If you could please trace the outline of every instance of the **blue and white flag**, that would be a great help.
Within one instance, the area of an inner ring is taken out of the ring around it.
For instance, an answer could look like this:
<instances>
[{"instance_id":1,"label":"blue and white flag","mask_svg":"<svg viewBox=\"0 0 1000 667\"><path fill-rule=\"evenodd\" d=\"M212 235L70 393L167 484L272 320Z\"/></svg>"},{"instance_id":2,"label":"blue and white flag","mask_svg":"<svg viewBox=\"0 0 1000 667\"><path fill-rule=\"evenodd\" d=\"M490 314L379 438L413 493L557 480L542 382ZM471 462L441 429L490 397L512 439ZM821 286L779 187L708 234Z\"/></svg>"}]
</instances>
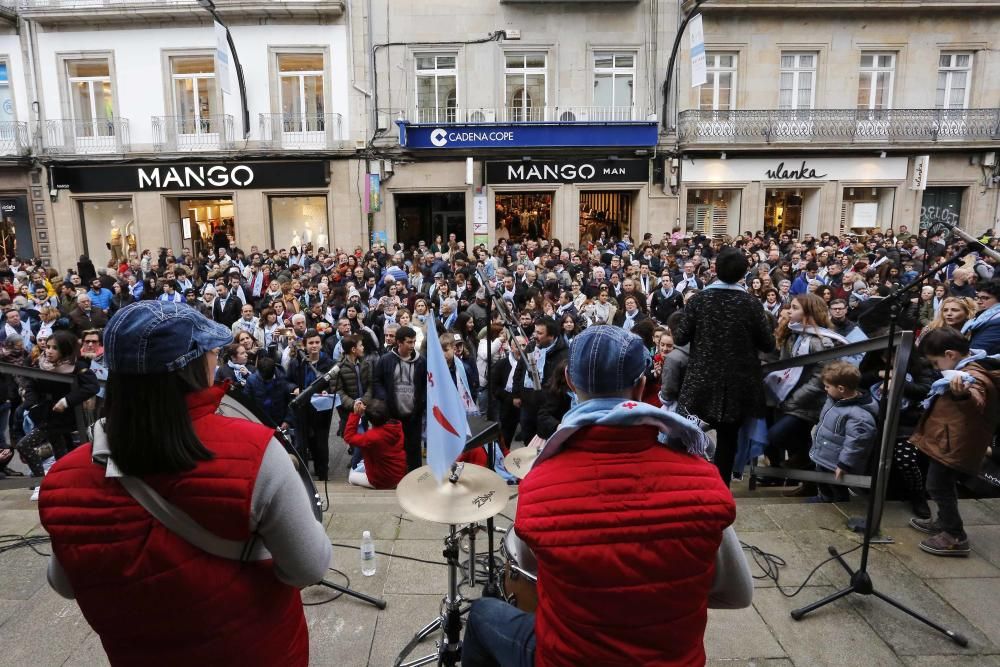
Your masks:
<instances>
[{"instance_id":1,"label":"blue and white flag","mask_svg":"<svg viewBox=\"0 0 1000 667\"><path fill-rule=\"evenodd\" d=\"M426 430L428 463L438 482L443 483L449 473L449 469L463 452L469 428L466 411L457 388L451 377L439 337L432 333L427 336L427 399ZM429 331L434 333L434 328L430 326Z\"/></svg>"}]
</instances>

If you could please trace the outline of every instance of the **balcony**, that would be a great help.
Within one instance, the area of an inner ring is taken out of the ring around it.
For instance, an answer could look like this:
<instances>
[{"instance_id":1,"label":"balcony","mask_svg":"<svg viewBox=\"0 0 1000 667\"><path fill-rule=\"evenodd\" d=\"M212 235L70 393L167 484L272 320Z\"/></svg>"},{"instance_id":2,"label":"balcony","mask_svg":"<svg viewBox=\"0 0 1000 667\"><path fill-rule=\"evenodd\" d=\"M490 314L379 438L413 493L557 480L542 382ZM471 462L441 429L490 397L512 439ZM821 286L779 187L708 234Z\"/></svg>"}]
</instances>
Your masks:
<instances>
[{"instance_id":1,"label":"balcony","mask_svg":"<svg viewBox=\"0 0 1000 667\"><path fill-rule=\"evenodd\" d=\"M622 123L655 120L655 116L651 116L644 110L636 107L557 106L555 107L536 107L464 108L427 109L417 108L412 111L411 122L421 124L490 124L495 123L508 124L561 122L566 123Z\"/></svg>"},{"instance_id":2,"label":"balcony","mask_svg":"<svg viewBox=\"0 0 1000 667\"><path fill-rule=\"evenodd\" d=\"M262 147L272 149L301 150L318 150L335 148L342 139L342 118L340 114L259 114L259 127Z\"/></svg>"},{"instance_id":3,"label":"balcony","mask_svg":"<svg viewBox=\"0 0 1000 667\"><path fill-rule=\"evenodd\" d=\"M205 21L208 14L199 4L198 0L0 0L0 3L16 3L18 13L43 24L74 24L138 23L168 19ZM344 15L345 0L215 0L216 10L222 17L267 19L272 21L291 20L313 20L335 18Z\"/></svg>"},{"instance_id":4,"label":"balcony","mask_svg":"<svg viewBox=\"0 0 1000 667\"><path fill-rule=\"evenodd\" d=\"M27 155L30 151L30 146L27 122L9 121L0 121L0 156L20 156Z\"/></svg>"},{"instance_id":5,"label":"balcony","mask_svg":"<svg viewBox=\"0 0 1000 667\"><path fill-rule=\"evenodd\" d=\"M154 142L156 150L164 152L191 152L232 150L233 144L233 117L229 115L211 115L209 116L156 116L152 118Z\"/></svg>"},{"instance_id":6,"label":"balcony","mask_svg":"<svg viewBox=\"0 0 1000 667\"><path fill-rule=\"evenodd\" d=\"M680 144L690 146L720 146L801 143L848 145L918 144L930 142L987 142L1000 141L1000 109L899 109L887 110L818 109L814 110L743 110L721 111L687 110L679 114L678 140Z\"/></svg>"},{"instance_id":7,"label":"balcony","mask_svg":"<svg viewBox=\"0 0 1000 667\"><path fill-rule=\"evenodd\" d=\"M90 155L95 154L123 154L130 151L129 124L127 119L118 118L93 121L67 119L45 121L45 137L44 152L54 154Z\"/></svg>"}]
</instances>

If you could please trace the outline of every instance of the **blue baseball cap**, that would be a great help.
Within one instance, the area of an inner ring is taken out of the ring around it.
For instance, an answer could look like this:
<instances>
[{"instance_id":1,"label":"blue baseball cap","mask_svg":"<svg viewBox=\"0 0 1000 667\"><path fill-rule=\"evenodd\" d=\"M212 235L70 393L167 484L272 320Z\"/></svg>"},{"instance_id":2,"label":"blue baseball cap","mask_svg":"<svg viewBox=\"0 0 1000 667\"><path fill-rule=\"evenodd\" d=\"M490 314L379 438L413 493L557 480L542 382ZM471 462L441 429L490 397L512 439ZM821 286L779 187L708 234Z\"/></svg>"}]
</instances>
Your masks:
<instances>
[{"instance_id":1,"label":"blue baseball cap","mask_svg":"<svg viewBox=\"0 0 1000 667\"><path fill-rule=\"evenodd\" d=\"M639 381L647 367L647 352L641 338L619 327L608 325L598 325L586 328L571 341L569 356L569 376L575 388L590 396L598 396L616 394L632 387Z\"/></svg>"},{"instance_id":2,"label":"blue baseball cap","mask_svg":"<svg viewBox=\"0 0 1000 667\"><path fill-rule=\"evenodd\" d=\"M126 374L142 374L163 373L179 370L209 351L231 343L234 335L230 329L205 317L197 310L186 304L151 300L143 300L124 307L111 318L104 332L104 359L109 371Z\"/></svg>"}]
</instances>

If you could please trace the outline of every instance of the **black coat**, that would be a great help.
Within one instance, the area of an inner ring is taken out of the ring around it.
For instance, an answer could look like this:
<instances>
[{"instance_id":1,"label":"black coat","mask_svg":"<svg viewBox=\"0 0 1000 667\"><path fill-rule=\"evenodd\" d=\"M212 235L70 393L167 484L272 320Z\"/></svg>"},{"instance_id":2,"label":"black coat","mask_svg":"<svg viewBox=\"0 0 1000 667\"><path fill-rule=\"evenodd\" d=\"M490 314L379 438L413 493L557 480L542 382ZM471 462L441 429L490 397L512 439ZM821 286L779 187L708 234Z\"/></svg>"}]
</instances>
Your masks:
<instances>
[{"instance_id":1,"label":"black coat","mask_svg":"<svg viewBox=\"0 0 1000 667\"><path fill-rule=\"evenodd\" d=\"M751 295L741 290L715 289L697 293L686 305L683 317L673 332L675 345L690 345L690 358L678 401L687 411L712 424L740 424L747 416L760 416L764 408L763 378L758 353L772 351L775 344L774 335L759 301Z\"/></svg>"},{"instance_id":2,"label":"black coat","mask_svg":"<svg viewBox=\"0 0 1000 667\"><path fill-rule=\"evenodd\" d=\"M36 427L41 427L52 433L70 433L76 429L76 417L75 408L96 395L100 387L99 382L91 370L89 361L81 359L76 364L73 373L78 381L75 386L66 383L28 378L24 378L24 403L27 407L30 416ZM68 406L63 412L52 411L53 406L65 397Z\"/></svg>"},{"instance_id":3,"label":"black coat","mask_svg":"<svg viewBox=\"0 0 1000 667\"><path fill-rule=\"evenodd\" d=\"M231 328L234 323L241 317L242 303L236 295L230 294L228 297L225 308L222 307L222 300L217 298L213 304L212 319L219 323Z\"/></svg>"},{"instance_id":4,"label":"black coat","mask_svg":"<svg viewBox=\"0 0 1000 667\"><path fill-rule=\"evenodd\" d=\"M546 354L545 363L542 373L541 381L542 387L548 386L552 374L561 361L568 358L569 348L560 335L554 341ZM523 358L518 361L513 380L513 396L520 398L524 389L524 382L527 371L527 366ZM536 343L532 342L527 349L527 353L532 353L536 347Z\"/></svg>"},{"instance_id":5,"label":"black coat","mask_svg":"<svg viewBox=\"0 0 1000 667\"><path fill-rule=\"evenodd\" d=\"M668 318L676 311L683 309L684 305L683 298L681 294L675 290L671 291L670 296L664 296L663 291L658 288L652 294L650 314L661 324L665 324Z\"/></svg>"}]
</instances>

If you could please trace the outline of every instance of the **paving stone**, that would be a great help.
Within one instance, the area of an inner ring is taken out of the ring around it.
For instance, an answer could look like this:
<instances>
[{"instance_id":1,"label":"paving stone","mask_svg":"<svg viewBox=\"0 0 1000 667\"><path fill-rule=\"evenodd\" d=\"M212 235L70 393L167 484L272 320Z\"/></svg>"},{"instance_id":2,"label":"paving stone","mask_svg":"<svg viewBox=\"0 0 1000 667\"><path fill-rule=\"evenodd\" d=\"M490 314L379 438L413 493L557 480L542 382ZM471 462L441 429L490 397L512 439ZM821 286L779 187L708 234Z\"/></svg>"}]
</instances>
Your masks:
<instances>
[{"instance_id":1,"label":"paving stone","mask_svg":"<svg viewBox=\"0 0 1000 667\"><path fill-rule=\"evenodd\" d=\"M63 664L62 667L96 667L110 665L99 636L92 632L83 642L69 657Z\"/></svg>"},{"instance_id":2,"label":"paving stone","mask_svg":"<svg viewBox=\"0 0 1000 667\"><path fill-rule=\"evenodd\" d=\"M893 535L896 543L890 547L891 552L909 569L923 579L995 577L1000 576L1000 569L982 556L988 551L980 551L986 545L978 546L968 558L946 558L932 555L919 549L919 542L928 536L911 528L898 530ZM988 531L992 527L970 527L968 531L971 543L975 546L981 533ZM1000 555L995 555L994 560L1000 565Z\"/></svg>"},{"instance_id":3,"label":"paving stone","mask_svg":"<svg viewBox=\"0 0 1000 667\"><path fill-rule=\"evenodd\" d=\"M40 521L37 508L37 503L30 503L30 505L22 509L6 509L0 510L0 526L2 526L0 534L9 535L27 535L37 528L40 528ZM13 493L8 490L7 494Z\"/></svg>"},{"instance_id":4,"label":"paving stone","mask_svg":"<svg viewBox=\"0 0 1000 667\"><path fill-rule=\"evenodd\" d=\"M831 504L806 504L800 501L795 504L779 505L766 505L764 510L777 524L787 531L824 529L835 530L843 530L846 524L844 515Z\"/></svg>"},{"instance_id":5,"label":"paving stone","mask_svg":"<svg viewBox=\"0 0 1000 667\"><path fill-rule=\"evenodd\" d=\"M739 503L737 510L736 519L734 523L734 527L737 533L741 535L745 532L756 532L773 531L778 529L778 525L768 514L762 506L753 506L745 507Z\"/></svg>"},{"instance_id":6,"label":"paving stone","mask_svg":"<svg viewBox=\"0 0 1000 667\"><path fill-rule=\"evenodd\" d=\"M767 624L772 633L795 665L814 667L841 665L852 667L898 666L902 664L889 647L867 623L843 600L835 602L798 621L791 619L789 612L806 602L799 597L787 599L774 589L761 589L755 592L754 606ZM830 586L811 590L818 595L828 595L836 590Z\"/></svg>"},{"instance_id":7,"label":"paving stone","mask_svg":"<svg viewBox=\"0 0 1000 667\"><path fill-rule=\"evenodd\" d=\"M732 660L728 659L708 660L706 664L707 667L794 667L794 663L790 660L786 658L751 658Z\"/></svg>"},{"instance_id":8,"label":"paving stone","mask_svg":"<svg viewBox=\"0 0 1000 667\"><path fill-rule=\"evenodd\" d=\"M408 540L399 542L392 553L443 563L438 565L394 558L390 561L385 591L387 595L420 594L432 594L442 597L447 589L447 571L442 554L443 542L439 540Z\"/></svg>"},{"instance_id":9,"label":"paving stone","mask_svg":"<svg viewBox=\"0 0 1000 667\"><path fill-rule=\"evenodd\" d=\"M903 657L904 662L907 667L1000 667L1000 656L994 655L960 656L950 655L929 655L925 656L907 656Z\"/></svg>"},{"instance_id":10,"label":"paving stone","mask_svg":"<svg viewBox=\"0 0 1000 667\"><path fill-rule=\"evenodd\" d=\"M970 526L997 524L1000 520L995 511L990 505L979 500L969 499L959 499L959 511L962 517L964 524ZM935 504L931 501L933 508Z\"/></svg>"},{"instance_id":11,"label":"paving stone","mask_svg":"<svg viewBox=\"0 0 1000 667\"><path fill-rule=\"evenodd\" d=\"M377 617L380 612L374 607L362 602L344 596L329 603L318 606L305 607L310 639L310 665L337 665L345 667L363 667L368 664L368 657L372 644Z\"/></svg>"},{"instance_id":12,"label":"paving stone","mask_svg":"<svg viewBox=\"0 0 1000 667\"><path fill-rule=\"evenodd\" d=\"M399 512L395 514L383 511L365 512L336 513L332 515L326 526L327 533L333 541L343 541L347 539L359 540L365 530L370 531L374 539L378 540L382 539L391 540L397 539L399 535L400 523Z\"/></svg>"},{"instance_id":13,"label":"paving stone","mask_svg":"<svg viewBox=\"0 0 1000 667\"><path fill-rule=\"evenodd\" d=\"M1000 567L1000 525L995 525L991 526L981 526L969 531L970 542L973 550L977 555L987 560L995 566Z\"/></svg>"},{"instance_id":14,"label":"paving stone","mask_svg":"<svg viewBox=\"0 0 1000 667\"><path fill-rule=\"evenodd\" d=\"M822 559L806 553L790 535L779 530L768 532L738 533L740 540L744 543L781 558L786 562L785 566L779 568L779 581L782 588L789 591L801 584L812 569ZM772 579L764 577L760 578L763 573L762 567L757 565L752 554L748 550L744 550L753 576L755 588L772 588L776 585ZM835 583L825 577L823 570L812 578L811 586Z\"/></svg>"},{"instance_id":15,"label":"paving stone","mask_svg":"<svg viewBox=\"0 0 1000 667\"><path fill-rule=\"evenodd\" d=\"M785 657L785 652L775 639L755 608L751 607L739 610L729 610L709 609L708 614L708 622L705 633L706 641L706 651L708 659L734 659L781 658Z\"/></svg>"},{"instance_id":16,"label":"paving stone","mask_svg":"<svg viewBox=\"0 0 1000 667\"><path fill-rule=\"evenodd\" d=\"M434 595L386 595L387 612L392 609L392 613L383 613L379 615L375 629L375 634L368 662L371 667L387 667L395 662L396 658L417 632L438 616L444 591ZM437 630L420 644L408 655L407 660L412 660L435 652L435 641L440 639L441 633Z\"/></svg>"},{"instance_id":17,"label":"paving stone","mask_svg":"<svg viewBox=\"0 0 1000 667\"><path fill-rule=\"evenodd\" d=\"M75 601L63 599L46 586L41 588L30 600L23 602L17 613L3 625L4 638L18 638L18 641L4 641L3 663L11 666L60 665L79 649L85 640L92 632L90 626L83 617Z\"/></svg>"},{"instance_id":18,"label":"paving stone","mask_svg":"<svg viewBox=\"0 0 1000 667\"><path fill-rule=\"evenodd\" d=\"M978 501L987 508L991 512L992 512L996 519L993 523L1000 522L1000 498L985 498Z\"/></svg>"},{"instance_id":19,"label":"paving stone","mask_svg":"<svg viewBox=\"0 0 1000 667\"><path fill-rule=\"evenodd\" d=\"M928 580L927 584L977 628L996 645L1000 640L1000 586L1000 578L988 579L948 579Z\"/></svg>"},{"instance_id":20,"label":"paving stone","mask_svg":"<svg viewBox=\"0 0 1000 667\"><path fill-rule=\"evenodd\" d=\"M0 628L17 612L21 609L22 601L9 599L0 599Z\"/></svg>"},{"instance_id":21,"label":"paving stone","mask_svg":"<svg viewBox=\"0 0 1000 667\"><path fill-rule=\"evenodd\" d=\"M22 548L0 554L0 597L11 600L27 600L37 593L40 589L47 586L46 572L49 559L39 555L26 548ZM48 547L42 546L46 551Z\"/></svg>"}]
</instances>

